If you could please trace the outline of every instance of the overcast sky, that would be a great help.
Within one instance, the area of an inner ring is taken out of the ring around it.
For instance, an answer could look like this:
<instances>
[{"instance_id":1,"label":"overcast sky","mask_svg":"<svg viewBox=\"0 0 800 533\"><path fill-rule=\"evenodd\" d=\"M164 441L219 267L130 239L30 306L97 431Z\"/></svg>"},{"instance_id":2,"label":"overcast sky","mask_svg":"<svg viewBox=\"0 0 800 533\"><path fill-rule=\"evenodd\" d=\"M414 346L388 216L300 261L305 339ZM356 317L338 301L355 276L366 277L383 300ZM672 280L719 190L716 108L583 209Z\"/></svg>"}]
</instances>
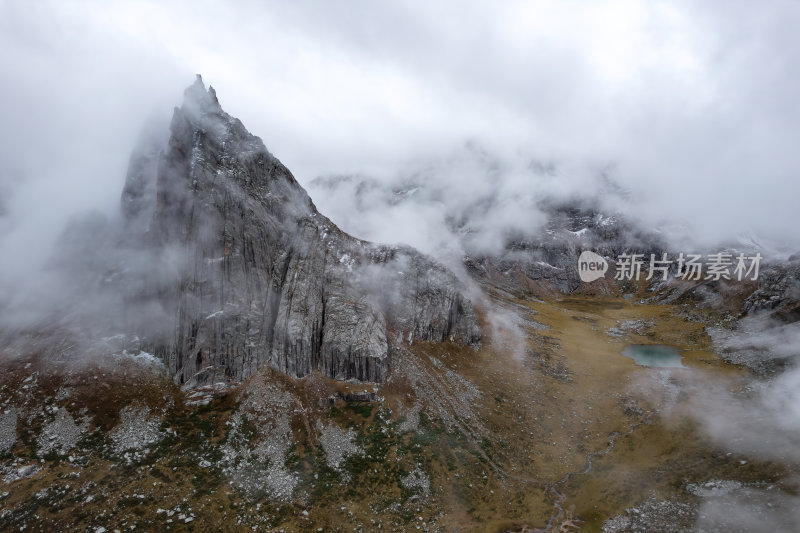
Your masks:
<instances>
[{"instance_id":1,"label":"overcast sky","mask_svg":"<svg viewBox=\"0 0 800 533\"><path fill-rule=\"evenodd\" d=\"M800 160L800 114L797 103L800 92L800 3L793 0L738 1L574 1L464 2L460 1L220 2L38 2L5 0L0 3L0 117L0 205L7 215L0 222L2 254L19 258L0 272L9 275L44 257L48 243L71 213L88 208L116 209L130 150L147 116L168 116L197 71L216 89L225 109L242 120L306 185L319 175L353 172L386 178L415 163L445 157L469 140L510 161L536 157L583 171L561 175L565 187L585 191L580 174L605 169L635 196L635 213L654 226L664 217L688 222L693 231L716 238L747 230L800 247L796 234ZM314 198L324 211L326 198Z\"/></svg>"}]
</instances>

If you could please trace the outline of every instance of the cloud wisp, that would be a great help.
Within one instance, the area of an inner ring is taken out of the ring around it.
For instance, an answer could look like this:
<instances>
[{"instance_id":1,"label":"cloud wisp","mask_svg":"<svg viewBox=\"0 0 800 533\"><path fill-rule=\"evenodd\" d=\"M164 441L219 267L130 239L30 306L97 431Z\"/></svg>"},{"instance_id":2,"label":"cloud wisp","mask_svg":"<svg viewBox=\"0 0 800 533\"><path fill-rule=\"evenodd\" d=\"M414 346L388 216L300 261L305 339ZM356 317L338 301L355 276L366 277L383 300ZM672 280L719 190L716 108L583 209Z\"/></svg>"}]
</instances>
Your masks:
<instances>
[{"instance_id":1,"label":"cloud wisp","mask_svg":"<svg viewBox=\"0 0 800 533\"><path fill-rule=\"evenodd\" d=\"M499 208L475 222L482 225L530 227L539 219L524 199L541 195L542 183L526 172L485 173L441 163L467 142L482 147L506 168L516 169L522 159L556 163L553 181L566 191L585 192L586 180L575 174L606 172L636 200L627 210L649 227L661 227L664 220L681 223L692 239L712 243L746 231L799 248L794 200L798 196L800 157L792 144L800 129L800 112L794 102L798 87L795 21L800 7L792 2L655 2L612 0L592 4L556 1L518 2L481 6L445 1L414 5L391 1L374 7L355 0L336 6L317 1L300 5L275 2L201 6L188 3L122 2L98 9L94 2L50 3L5 2L0 9L5 68L0 76L4 88L0 183L4 258L2 280L15 279L42 263L68 216L88 208L114 210L129 152L144 118L155 111L165 117L192 73L200 72L225 96L229 111L257 132L307 187L318 176L361 174L390 185L408 169L439 165L429 176L452 204L471 206L495 186ZM356 225L323 195L314 200L355 233L434 249L430 236L442 230L443 216L435 203L368 214Z\"/></svg>"}]
</instances>

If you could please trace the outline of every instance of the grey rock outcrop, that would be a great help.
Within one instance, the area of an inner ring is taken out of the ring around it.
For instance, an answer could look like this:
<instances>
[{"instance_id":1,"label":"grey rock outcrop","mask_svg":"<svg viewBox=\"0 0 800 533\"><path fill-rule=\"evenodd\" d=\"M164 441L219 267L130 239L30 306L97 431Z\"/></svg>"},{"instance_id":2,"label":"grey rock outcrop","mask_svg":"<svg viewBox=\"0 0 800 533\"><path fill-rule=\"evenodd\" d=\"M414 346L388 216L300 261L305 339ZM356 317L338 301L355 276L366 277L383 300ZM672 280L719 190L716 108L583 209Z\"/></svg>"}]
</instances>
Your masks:
<instances>
[{"instance_id":1,"label":"grey rock outcrop","mask_svg":"<svg viewBox=\"0 0 800 533\"><path fill-rule=\"evenodd\" d=\"M155 298L165 310L166 322L160 334L142 331L143 348L161 357L177 382L196 385L247 378L265 363L292 376L303 376L315 369L335 379L383 380L391 343L451 340L474 345L481 340L472 306L459 281L444 267L410 248L375 245L349 236L318 211L307 194L284 165L267 150L259 138L250 134L239 120L222 111L213 88L206 89L200 78L186 90L183 105L174 112L167 149L154 158L152 151L142 150L133 155L121 201L128 232L138 235L138 246L157 257L156 271L129 296L131 302Z\"/></svg>"},{"instance_id":2,"label":"grey rock outcrop","mask_svg":"<svg viewBox=\"0 0 800 533\"><path fill-rule=\"evenodd\" d=\"M465 265L472 276L540 296L572 293L582 285L576 266L578 257L583 250L592 250L610 260L611 267L602 281L597 282L592 286L614 293L620 290L617 282L613 281L615 259L624 253L642 253L647 263L651 253L659 257L667 247L657 235L639 230L621 216L605 214L590 201L577 200L558 202L541 202L539 208L547 217L547 223L535 233L510 237L501 253L493 255L476 255L466 258Z\"/></svg>"},{"instance_id":3,"label":"grey rock outcrop","mask_svg":"<svg viewBox=\"0 0 800 533\"><path fill-rule=\"evenodd\" d=\"M800 320L800 260L791 259L784 264L779 264L768 266L760 277L758 288L743 302L743 311L748 314L761 313L765 312L784 323L790 323Z\"/></svg>"}]
</instances>

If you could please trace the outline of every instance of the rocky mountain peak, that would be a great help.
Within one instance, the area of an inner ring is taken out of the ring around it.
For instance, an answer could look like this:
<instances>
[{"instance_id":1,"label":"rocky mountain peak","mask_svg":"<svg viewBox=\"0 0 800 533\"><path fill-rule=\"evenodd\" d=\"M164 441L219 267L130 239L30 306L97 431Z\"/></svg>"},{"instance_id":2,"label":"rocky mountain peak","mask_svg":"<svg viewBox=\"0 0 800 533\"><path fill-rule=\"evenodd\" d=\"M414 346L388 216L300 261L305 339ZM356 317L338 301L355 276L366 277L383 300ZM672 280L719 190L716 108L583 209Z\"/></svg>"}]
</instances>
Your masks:
<instances>
[{"instance_id":1,"label":"rocky mountain peak","mask_svg":"<svg viewBox=\"0 0 800 533\"><path fill-rule=\"evenodd\" d=\"M198 78L186 91L182 106L174 111L167 148L155 156L147 150L133 155L121 204L128 219L142 223L129 229L141 232L140 241L160 257L162 283L153 292L171 322L160 336L141 332L146 348L162 358L178 382L195 384L244 379L266 363L293 376L303 376L316 369L333 378L382 381L392 344L423 340L479 343L480 336L472 306L455 276L441 265L410 248L374 245L351 237L318 212L305 190L296 181L289 170L237 119L223 112L215 93Z\"/></svg>"},{"instance_id":2,"label":"rocky mountain peak","mask_svg":"<svg viewBox=\"0 0 800 533\"><path fill-rule=\"evenodd\" d=\"M213 87L206 88L201 75L197 74L194 83L186 88L184 92L184 97L183 108L191 106L204 112L222 112L222 110Z\"/></svg>"}]
</instances>

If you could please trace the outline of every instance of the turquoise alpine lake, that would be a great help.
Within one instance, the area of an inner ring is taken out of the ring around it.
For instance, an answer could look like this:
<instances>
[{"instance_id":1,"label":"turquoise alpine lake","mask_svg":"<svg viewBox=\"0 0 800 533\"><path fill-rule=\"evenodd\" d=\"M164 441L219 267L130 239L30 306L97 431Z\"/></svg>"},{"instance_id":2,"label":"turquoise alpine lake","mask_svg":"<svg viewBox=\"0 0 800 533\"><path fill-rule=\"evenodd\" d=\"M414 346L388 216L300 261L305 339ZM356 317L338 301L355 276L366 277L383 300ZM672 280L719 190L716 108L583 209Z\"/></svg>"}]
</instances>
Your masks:
<instances>
[{"instance_id":1,"label":"turquoise alpine lake","mask_svg":"<svg viewBox=\"0 0 800 533\"><path fill-rule=\"evenodd\" d=\"M637 365L649 367L682 367L679 351L674 347L667 345L628 345L623 350L621 354L634 360Z\"/></svg>"}]
</instances>

